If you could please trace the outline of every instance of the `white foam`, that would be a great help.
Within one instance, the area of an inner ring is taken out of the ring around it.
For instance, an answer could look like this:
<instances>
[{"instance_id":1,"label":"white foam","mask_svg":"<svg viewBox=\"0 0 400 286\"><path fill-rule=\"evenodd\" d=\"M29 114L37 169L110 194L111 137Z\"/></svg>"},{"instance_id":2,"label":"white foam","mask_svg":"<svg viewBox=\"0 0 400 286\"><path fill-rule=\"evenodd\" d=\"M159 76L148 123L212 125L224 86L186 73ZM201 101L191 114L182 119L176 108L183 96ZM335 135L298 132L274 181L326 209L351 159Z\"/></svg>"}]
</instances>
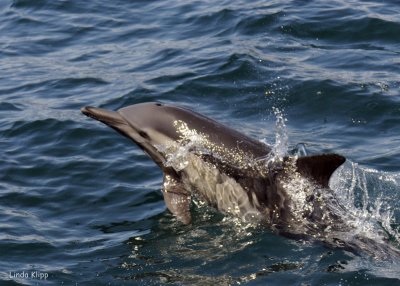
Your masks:
<instances>
[{"instance_id":1,"label":"white foam","mask_svg":"<svg viewBox=\"0 0 400 286\"><path fill-rule=\"evenodd\" d=\"M342 208L342 214L354 228L354 235L362 235L369 238L376 239L382 239L389 234L396 242L400 244L400 235L399 230L394 229L392 225L397 225L395 213L399 211L400 190L400 178L399 174L389 173L361 167L356 163L347 160L332 176L330 182L330 186L335 192L337 198Z\"/></svg>"}]
</instances>

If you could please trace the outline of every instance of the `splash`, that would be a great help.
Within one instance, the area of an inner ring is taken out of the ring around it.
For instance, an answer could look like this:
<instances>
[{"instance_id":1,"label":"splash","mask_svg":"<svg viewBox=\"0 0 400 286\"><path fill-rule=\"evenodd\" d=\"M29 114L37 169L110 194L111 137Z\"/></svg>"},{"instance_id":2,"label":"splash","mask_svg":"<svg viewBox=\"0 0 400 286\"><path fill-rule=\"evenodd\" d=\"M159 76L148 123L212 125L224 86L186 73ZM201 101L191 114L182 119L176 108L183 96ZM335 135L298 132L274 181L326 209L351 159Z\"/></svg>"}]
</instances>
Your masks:
<instances>
[{"instance_id":1,"label":"splash","mask_svg":"<svg viewBox=\"0 0 400 286\"><path fill-rule=\"evenodd\" d=\"M280 158L282 158L286 156L288 152L288 148L289 144L287 128L285 123L287 120L284 116L283 112L279 109L274 107L273 110L276 117L276 126L275 143L273 147L272 151L275 157Z\"/></svg>"},{"instance_id":2,"label":"splash","mask_svg":"<svg viewBox=\"0 0 400 286\"><path fill-rule=\"evenodd\" d=\"M249 154L238 148L232 150L224 146L224 144L217 144L212 141L207 134L202 133L190 128L186 123L180 120L176 120L173 125L177 128L177 131L180 135L180 139L176 142L171 142L166 146L156 146L156 148L166 156L166 166L170 166L179 171L187 167L189 163L189 158L192 154L203 155L207 154L219 159L223 162L228 162L244 169L253 166L254 162L254 158Z\"/></svg>"},{"instance_id":3,"label":"splash","mask_svg":"<svg viewBox=\"0 0 400 286\"><path fill-rule=\"evenodd\" d=\"M377 240L382 240L387 237L400 246L400 230L393 227L399 224L396 221L396 215L398 218L400 207L400 196L399 192L400 184L400 174L382 172L373 169L363 168L349 160L335 172L330 181L330 186L334 191L341 207L341 214L354 229L353 235L360 235Z\"/></svg>"},{"instance_id":4,"label":"splash","mask_svg":"<svg viewBox=\"0 0 400 286\"><path fill-rule=\"evenodd\" d=\"M170 142L164 146L165 145L159 145L155 146L161 153L165 155L166 159L165 165L168 167L173 167L176 171L180 171L187 167L189 163L189 157L190 151L196 150L196 152L200 154L209 152L204 148L204 142L207 141L206 135L199 133L195 130L189 129L186 123L177 120L174 124L181 136L180 140L177 142Z\"/></svg>"},{"instance_id":5,"label":"splash","mask_svg":"<svg viewBox=\"0 0 400 286\"><path fill-rule=\"evenodd\" d=\"M276 118L275 125L275 141L273 145L270 153L265 157L258 159L265 161L267 166L270 166L277 163L282 162L284 157L288 155L289 151L288 152L289 146L289 141L287 128L285 123L287 120L284 115L283 111L278 108L273 107L273 111ZM263 139L262 142L268 145L267 139Z\"/></svg>"}]
</instances>

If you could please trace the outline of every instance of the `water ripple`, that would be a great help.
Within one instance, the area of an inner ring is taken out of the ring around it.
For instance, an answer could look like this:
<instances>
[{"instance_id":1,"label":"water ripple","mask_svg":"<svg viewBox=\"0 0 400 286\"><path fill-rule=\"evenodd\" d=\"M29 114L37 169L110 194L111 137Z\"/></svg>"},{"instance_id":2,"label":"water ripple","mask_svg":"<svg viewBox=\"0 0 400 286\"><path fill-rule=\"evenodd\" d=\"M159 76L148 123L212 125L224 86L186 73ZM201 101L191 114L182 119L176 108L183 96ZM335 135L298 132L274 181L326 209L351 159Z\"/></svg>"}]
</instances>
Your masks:
<instances>
[{"instance_id":1,"label":"water ripple","mask_svg":"<svg viewBox=\"0 0 400 286\"><path fill-rule=\"evenodd\" d=\"M35 285L42 281L9 279L8 271L41 270L51 274L47 284L118 284L132 282L194 284L198 282L230 284L234 283L265 284L395 284L396 265L378 266L371 261L363 262L343 251L328 250L321 246L278 237L265 230L242 231L234 222L211 210L194 209L194 225L186 227L181 225L167 212L161 196L162 173L152 161L129 141L100 125L86 119L78 112L81 106L92 105L113 109L143 101L161 101L186 106L253 136L271 142L275 136L273 106L286 113L291 148L301 141L310 153L331 152L341 153L353 161L377 171L399 172L400 76L400 8L396 1L335 0L331 1L208 1L117 1L111 2L28 0L0 0L0 147L1 151L0 194L0 215L1 241L0 284ZM399 213L397 204L393 203L394 229L398 229ZM370 184L370 190L382 190L385 184L377 180Z\"/></svg>"}]
</instances>

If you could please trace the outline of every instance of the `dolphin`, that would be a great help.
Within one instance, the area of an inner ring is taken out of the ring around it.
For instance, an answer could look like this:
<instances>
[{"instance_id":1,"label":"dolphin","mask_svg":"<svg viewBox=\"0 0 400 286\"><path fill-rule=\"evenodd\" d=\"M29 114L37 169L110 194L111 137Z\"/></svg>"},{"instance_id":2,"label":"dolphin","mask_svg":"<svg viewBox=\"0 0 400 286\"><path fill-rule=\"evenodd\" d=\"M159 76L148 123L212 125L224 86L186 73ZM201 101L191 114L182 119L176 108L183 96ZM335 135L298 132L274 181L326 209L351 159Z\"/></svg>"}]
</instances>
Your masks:
<instances>
[{"instance_id":1,"label":"dolphin","mask_svg":"<svg viewBox=\"0 0 400 286\"><path fill-rule=\"evenodd\" d=\"M330 197L329 180L333 172L345 162L345 158L336 154L323 154L315 156L275 158L270 146L243 134L210 118L185 108L156 102L131 105L114 111L88 106L81 109L82 113L107 125L131 140L147 153L161 169L164 175L162 191L166 205L178 220L185 224L191 223L190 207L192 199L199 200L223 212L238 216L245 220L260 222L279 232L293 236L305 234L304 228L313 233L319 233L314 230L331 228L338 219L329 209L329 203L320 198Z\"/></svg>"},{"instance_id":2,"label":"dolphin","mask_svg":"<svg viewBox=\"0 0 400 286\"><path fill-rule=\"evenodd\" d=\"M395 261L400 258L400 252L385 235L370 237L357 233L350 221L354 219L336 197L334 191L329 188L329 178L346 160L343 156L335 154L324 154L300 157L295 156L277 157L271 147L212 119L183 107L154 102L131 105L114 111L88 106L81 109L82 113L107 125L131 140L150 156L163 172L164 176L162 191L167 208L178 220L185 224L191 223L191 201L195 200L215 208L224 213L231 214L244 220L268 226L272 231L287 237L317 240L329 247L340 248L358 254L360 250L376 258Z\"/></svg>"}]
</instances>

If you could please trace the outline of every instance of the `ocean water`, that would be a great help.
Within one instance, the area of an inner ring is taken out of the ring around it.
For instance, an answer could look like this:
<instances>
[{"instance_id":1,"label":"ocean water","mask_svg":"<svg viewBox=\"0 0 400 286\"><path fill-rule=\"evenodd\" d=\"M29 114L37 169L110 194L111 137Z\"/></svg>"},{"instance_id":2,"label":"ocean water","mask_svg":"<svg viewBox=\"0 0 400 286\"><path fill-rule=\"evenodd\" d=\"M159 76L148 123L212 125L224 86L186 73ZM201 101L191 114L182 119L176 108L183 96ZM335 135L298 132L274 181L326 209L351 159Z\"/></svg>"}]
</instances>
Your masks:
<instances>
[{"instance_id":1,"label":"ocean water","mask_svg":"<svg viewBox=\"0 0 400 286\"><path fill-rule=\"evenodd\" d=\"M0 285L354 285L400 285L400 261L382 261L336 249L329 249L317 242L305 242L278 236L267 229L243 225L237 219L200 206L193 208L193 223L187 227L181 224L167 211L161 195L162 174L156 165L136 146L110 129L82 115L78 109L87 105L113 109L141 102L158 101L185 106L231 126L248 135L271 144L278 150L304 154L332 152L346 156L347 162L332 178L331 187L342 200L354 220L355 231L373 238L384 231L394 247L400 248L400 4L393 0L209 1L128 1L0 0Z\"/></svg>"}]
</instances>

